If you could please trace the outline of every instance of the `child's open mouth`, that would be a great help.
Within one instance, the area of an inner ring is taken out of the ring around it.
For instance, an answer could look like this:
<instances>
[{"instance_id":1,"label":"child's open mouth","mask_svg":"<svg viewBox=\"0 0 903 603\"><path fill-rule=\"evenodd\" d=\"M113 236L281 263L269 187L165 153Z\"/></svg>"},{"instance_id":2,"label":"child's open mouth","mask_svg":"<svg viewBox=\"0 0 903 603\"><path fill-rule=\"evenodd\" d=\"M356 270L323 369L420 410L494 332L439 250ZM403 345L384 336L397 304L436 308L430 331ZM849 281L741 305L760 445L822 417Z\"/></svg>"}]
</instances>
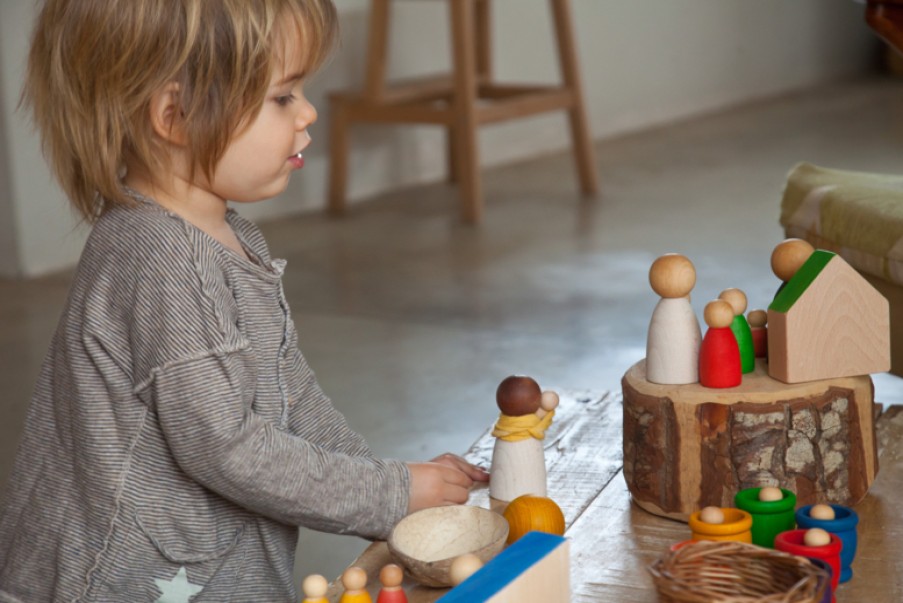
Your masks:
<instances>
[{"instance_id":1,"label":"child's open mouth","mask_svg":"<svg viewBox=\"0 0 903 603\"><path fill-rule=\"evenodd\" d=\"M296 169L301 169L304 165L304 159L302 153L298 152L297 154L291 156L288 160L292 165Z\"/></svg>"}]
</instances>

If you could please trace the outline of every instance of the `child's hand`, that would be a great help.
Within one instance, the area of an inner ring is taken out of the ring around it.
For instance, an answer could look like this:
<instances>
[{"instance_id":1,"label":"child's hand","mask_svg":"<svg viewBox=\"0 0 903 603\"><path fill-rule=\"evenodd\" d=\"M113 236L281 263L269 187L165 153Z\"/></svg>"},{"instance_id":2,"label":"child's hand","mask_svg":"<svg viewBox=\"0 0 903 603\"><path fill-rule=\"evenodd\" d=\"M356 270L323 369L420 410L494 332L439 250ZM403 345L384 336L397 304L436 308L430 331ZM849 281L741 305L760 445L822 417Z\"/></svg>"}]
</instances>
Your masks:
<instances>
[{"instance_id":1,"label":"child's hand","mask_svg":"<svg viewBox=\"0 0 903 603\"><path fill-rule=\"evenodd\" d=\"M408 463L411 477L408 511L410 513L427 508L465 503L468 499L469 489L474 482L466 473L459 468L436 462Z\"/></svg>"},{"instance_id":2,"label":"child's hand","mask_svg":"<svg viewBox=\"0 0 903 603\"><path fill-rule=\"evenodd\" d=\"M470 463L461 457L451 453L446 453L431 460L431 462L442 464L451 467L459 469L469 476L473 481L484 482L489 482L489 472L482 467L477 466Z\"/></svg>"}]
</instances>

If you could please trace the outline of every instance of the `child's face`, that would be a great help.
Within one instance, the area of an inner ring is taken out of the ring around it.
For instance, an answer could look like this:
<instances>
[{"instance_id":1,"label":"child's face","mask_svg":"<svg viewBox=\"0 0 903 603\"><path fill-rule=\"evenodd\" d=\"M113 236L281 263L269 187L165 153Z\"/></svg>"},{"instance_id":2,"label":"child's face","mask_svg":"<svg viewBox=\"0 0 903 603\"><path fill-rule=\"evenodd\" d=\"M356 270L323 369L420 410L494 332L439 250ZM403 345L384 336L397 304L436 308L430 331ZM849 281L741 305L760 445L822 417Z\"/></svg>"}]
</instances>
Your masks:
<instances>
[{"instance_id":1,"label":"child's face","mask_svg":"<svg viewBox=\"0 0 903 603\"><path fill-rule=\"evenodd\" d=\"M303 87L304 66L298 58L298 35L286 35L285 45L287 61L278 61L260 112L230 143L224 155L216 167L213 181L209 183L210 191L226 201L251 202L273 197L281 193L286 187L292 172L304 164L299 154L311 141L307 128L317 120L317 111L304 96Z\"/></svg>"}]
</instances>

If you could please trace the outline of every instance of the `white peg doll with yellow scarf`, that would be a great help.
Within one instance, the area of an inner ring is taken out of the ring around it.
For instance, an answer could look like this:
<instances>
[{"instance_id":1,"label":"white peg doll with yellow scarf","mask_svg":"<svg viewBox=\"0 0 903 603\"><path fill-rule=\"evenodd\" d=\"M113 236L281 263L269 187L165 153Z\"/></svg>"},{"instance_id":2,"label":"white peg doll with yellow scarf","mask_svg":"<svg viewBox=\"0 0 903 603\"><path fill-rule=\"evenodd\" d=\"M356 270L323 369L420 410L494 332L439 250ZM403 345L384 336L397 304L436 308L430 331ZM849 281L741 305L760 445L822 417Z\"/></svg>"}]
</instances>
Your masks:
<instances>
[{"instance_id":1,"label":"white peg doll with yellow scarf","mask_svg":"<svg viewBox=\"0 0 903 603\"><path fill-rule=\"evenodd\" d=\"M493 510L502 512L509 502L524 494L543 496L547 494L546 472L543 441L546 431L551 424L559 399L558 395L552 391L542 392L535 380L524 376L510 376L501 382L496 393L496 400L501 413L492 433L497 439L493 451L490 484L490 503Z\"/></svg>"}]
</instances>

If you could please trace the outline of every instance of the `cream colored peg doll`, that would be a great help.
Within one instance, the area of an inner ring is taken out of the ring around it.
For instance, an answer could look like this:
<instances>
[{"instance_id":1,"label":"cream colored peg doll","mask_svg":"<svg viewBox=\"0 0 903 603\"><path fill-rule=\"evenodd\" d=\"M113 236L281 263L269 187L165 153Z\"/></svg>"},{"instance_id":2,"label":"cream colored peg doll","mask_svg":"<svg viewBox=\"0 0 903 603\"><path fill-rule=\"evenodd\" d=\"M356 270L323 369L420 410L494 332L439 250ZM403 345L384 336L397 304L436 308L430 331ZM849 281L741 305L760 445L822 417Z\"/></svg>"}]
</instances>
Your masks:
<instances>
[{"instance_id":1,"label":"cream colored peg doll","mask_svg":"<svg viewBox=\"0 0 903 603\"><path fill-rule=\"evenodd\" d=\"M547 490L543 440L559 403L559 396L553 391L542 392L538 384L532 378L523 376L509 376L499 385L496 395L497 403L501 413L492 434L497 438L493 452L490 486L490 504L492 509L501 512L508 502L524 494L546 496Z\"/></svg>"},{"instance_id":2,"label":"cream colored peg doll","mask_svg":"<svg viewBox=\"0 0 903 603\"><path fill-rule=\"evenodd\" d=\"M653 312L647 336L646 365L647 381L660 384L690 384L698 381L698 355L702 337L699 323L690 303L689 296L696 282L696 273L692 262L683 255L667 254L658 258L650 268L649 279L652 289L662 298Z\"/></svg>"}]
</instances>

